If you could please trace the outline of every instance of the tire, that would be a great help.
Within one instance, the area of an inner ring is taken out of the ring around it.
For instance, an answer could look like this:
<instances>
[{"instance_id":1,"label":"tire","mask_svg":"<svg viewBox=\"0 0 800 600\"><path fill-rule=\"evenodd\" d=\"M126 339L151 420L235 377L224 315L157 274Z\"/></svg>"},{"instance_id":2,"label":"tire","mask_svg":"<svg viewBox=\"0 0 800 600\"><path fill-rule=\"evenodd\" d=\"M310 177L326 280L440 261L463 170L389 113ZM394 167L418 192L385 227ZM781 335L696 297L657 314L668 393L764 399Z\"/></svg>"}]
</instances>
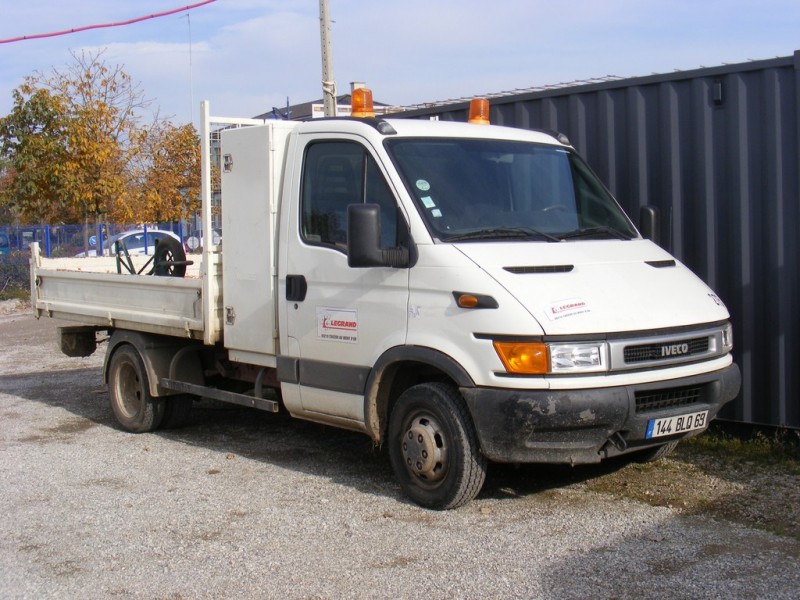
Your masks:
<instances>
[{"instance_id":1,"label":"tire","mask_svg":"<svg viewBox=\"0 0 800 600\"><path fill-rule=\"evenodd\" d=\"M186 259L186 254L180 242L172 237L165 237L158 240L154 249L152 274L159 276L163 276L184 277L186 270L186 264L173 264L176 262L185 263Z\"/></svg>"},{"instance_id":2,"label":"tire","mask_svg":"<svg viewBox=\"0 0 800 600\"><path fill-rule=\"evenodd\" d=\"M636 462L643 463L655 462L669 455L674 451L678 444L678 441L676 440L651 449L645 450L638 452L634 455Z\"/></svg>"},{"instance_id":3,"label":"tire","mask_svg":"<svg viewBox=\"0 0 800 600\"><path fill-rule=\"evenodd\" d=\"M116 420L124 430L135 433L149 432L158 428L164 416L165 406L163 399L151 397L147 375L141 358L134 347L126 344L118 347L110 360L108 374L110 404Z\"/></svg>"},{"instance_id":4,"label":"tire","mask_svg":"<svg viewBox=\"0 0 800 600\"><path fill-rule=\"evenodd\" d=\"M425 383L411 387L400 396L392 409L389 421L388 438L390 460L396 477L406 495L423 507L439 510L453 509L468 503L479 493L485 480L487 461L480 451L473 425L460 393L453 385L441 383Z\"/></svg>"},{"instance_id":5,"label":"tire","mask_svg":"<svg viewBox=\"0 0 800 600\"><path fill-rule=\"evenodd\" d=\"M163 399L165 406L163 418L160 425L160 429L177 429L182 427L188 422L191 412L193 401L192 395L176 395L174 396L168 396Z\"/></svg>"}]
</instances>

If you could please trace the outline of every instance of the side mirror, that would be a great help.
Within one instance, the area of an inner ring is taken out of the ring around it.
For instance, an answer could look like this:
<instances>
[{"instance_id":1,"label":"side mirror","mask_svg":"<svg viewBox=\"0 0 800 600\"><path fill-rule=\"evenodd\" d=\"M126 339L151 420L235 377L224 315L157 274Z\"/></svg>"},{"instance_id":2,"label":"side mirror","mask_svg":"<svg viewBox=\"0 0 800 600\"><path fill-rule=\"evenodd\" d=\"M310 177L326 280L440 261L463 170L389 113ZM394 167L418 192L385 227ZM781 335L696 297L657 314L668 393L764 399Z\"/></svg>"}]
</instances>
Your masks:
<instances>
[{"instance_id":1,"label":"side mirror","mask_svg":"<svg viewBox=\"0 0 800 600\"><path fill-rule=\"evenodd\" d=\"M406 268L409 263L408 249L400 247L385 249L381 248L380 238L381 224L380 206L376 204L352 204L347 206L347 224L348 266L352 268L381 267Z\"/></svg>"},{"instance_id":2,"label":"side mirror","mask_svg":"<svg viewBox=\"0 0 800 600\"><path fill-rule=\"evenodd\" d=\"M640 210L639 224L641 233L644 238L648 239L661 246L660 223L660 212L658 208L654 206L643 206Z\"/></svg>"}]
</instances>

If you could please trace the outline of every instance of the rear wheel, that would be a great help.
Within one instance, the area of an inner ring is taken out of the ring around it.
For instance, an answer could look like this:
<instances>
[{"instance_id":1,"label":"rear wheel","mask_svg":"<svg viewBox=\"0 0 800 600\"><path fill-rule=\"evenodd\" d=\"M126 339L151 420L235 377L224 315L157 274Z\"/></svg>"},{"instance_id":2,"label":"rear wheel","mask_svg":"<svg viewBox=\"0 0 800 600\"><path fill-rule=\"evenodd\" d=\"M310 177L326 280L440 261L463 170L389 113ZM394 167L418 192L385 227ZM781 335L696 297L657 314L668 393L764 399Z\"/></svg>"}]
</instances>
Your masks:
<instances>
[{"instance_id":1,"label":"rear wheel","mask_svg":"<svg viewBox=\"0 0 800 600\"><path fill-rule=\"evenodd\" d=\"M182 427L187 423L190 416L193 402L192 396L188 395L165 396L164 401L165 406L163 418L160 425L160 429L176 429Z\"/></svg>"},{"instance_id":2,"label":"rear wheel","mask_svg":"<svg viewBox=\"0 0 800 600\"><path fill-rule=\"evenodd\" d=\"M116 349L109 363L108 378L110 403L116 419L123 429L136 433L149 432L158 428L163 418L165 407L163 398L155 398L150 394L147 376L142 360L135 348L130 345L123 345Z\"/></svg>"},{"instance_id":3,"label":"rear wheel","mask_svg":"<svg viewBox=\"0 0 800 600\"><path fill-rule=\"evenodd\" d=\"M388 437L390 460L396 476L404 492L414 501L424 507L440 510L456 508L469 502L478 494L485 480L487 461L480 451L473 425L460 393L454 386L442 383L425 383L411 387L399 397L390 415Z\"/></svg>"}]
</instances>

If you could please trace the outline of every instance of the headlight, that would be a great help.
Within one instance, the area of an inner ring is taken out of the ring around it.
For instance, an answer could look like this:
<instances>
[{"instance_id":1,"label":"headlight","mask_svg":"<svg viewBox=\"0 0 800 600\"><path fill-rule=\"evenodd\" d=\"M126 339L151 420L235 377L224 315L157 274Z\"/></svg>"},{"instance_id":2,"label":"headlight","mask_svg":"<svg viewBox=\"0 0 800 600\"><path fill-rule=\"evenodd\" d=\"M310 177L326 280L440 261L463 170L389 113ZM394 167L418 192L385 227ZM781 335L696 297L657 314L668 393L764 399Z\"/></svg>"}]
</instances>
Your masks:
<instances>
[{"instance_id":1,"label":"headlight","mask_svg":"<svg viewBox=\"0 0 800 600\"><path fill-rule=\"evenodd\" d=\"M607 371L608 366L608 355L606 343L549 344L542 342L516 342L494 341L494 347L507 372L512 374L545 375L549 373L575 373Z\"/></svg>"},{"instance_id":2,"label":"headlight","mask_svg":"<svg viewBox=\"0 0 800 600\"><path fill-rule=\"evenodd\" d=\"M587 344L554 344L549 346L552 373L577 372L594 372L607 370L608 361L605 343L589 343Z\"/></svg>"}]
</instances>

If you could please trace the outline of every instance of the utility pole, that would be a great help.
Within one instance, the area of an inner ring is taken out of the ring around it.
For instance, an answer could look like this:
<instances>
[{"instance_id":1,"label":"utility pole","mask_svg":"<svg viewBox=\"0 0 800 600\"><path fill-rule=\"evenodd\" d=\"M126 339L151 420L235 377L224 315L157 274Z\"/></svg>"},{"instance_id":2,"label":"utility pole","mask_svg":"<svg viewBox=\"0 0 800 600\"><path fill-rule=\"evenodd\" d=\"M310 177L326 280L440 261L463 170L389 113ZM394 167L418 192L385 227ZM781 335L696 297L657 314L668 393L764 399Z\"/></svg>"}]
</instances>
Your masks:
<instances>
[{"instance_id":1,"label":"utility pole","mask_svg":"<svg viewBox=\"0 0 800 600\"><path fill-rule=\"evenodd\" d=\"M321 42L322 64L322 83L324 110L325 117L336 117L336 86L333 71L333 61L330 37L330 20L327 0L320 0L320 26Z\"/></svg>"}]
</instances>

